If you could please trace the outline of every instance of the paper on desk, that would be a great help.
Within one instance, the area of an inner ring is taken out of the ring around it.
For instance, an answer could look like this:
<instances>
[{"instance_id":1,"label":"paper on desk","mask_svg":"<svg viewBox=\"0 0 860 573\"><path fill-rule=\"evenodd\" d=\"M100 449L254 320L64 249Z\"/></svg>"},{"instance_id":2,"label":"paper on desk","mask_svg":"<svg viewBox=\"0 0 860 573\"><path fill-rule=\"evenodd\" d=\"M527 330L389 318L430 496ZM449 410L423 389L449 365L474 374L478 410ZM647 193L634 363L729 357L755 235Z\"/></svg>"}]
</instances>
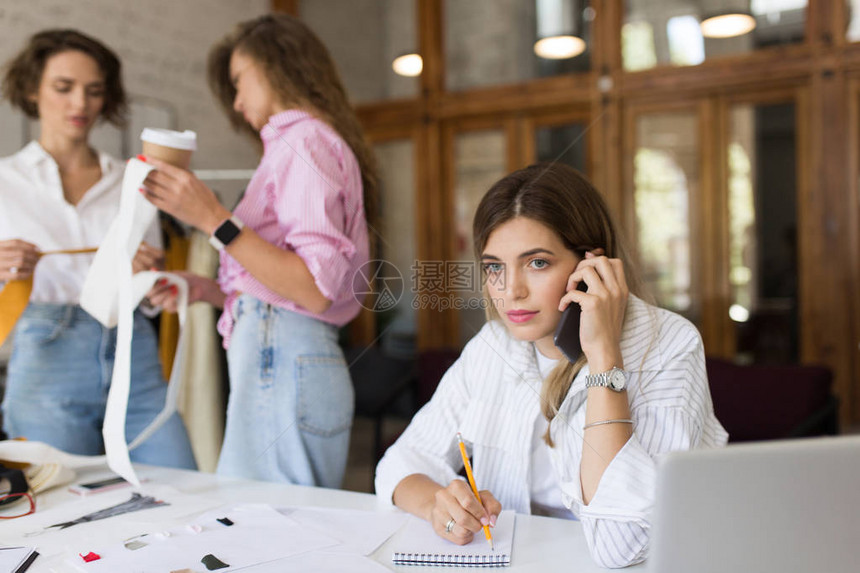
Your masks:
<instances>
[{"instance_id":1,"label":"paper on desk","mask_svg":"<svg viewBox=\"0 0 860 573\"><path fill-rule=\"evenodd\" d=\"M321 550L303 554L293 557L247 568L243 570L252 573L284 573L285 571L296 572L331 573L391 573L388 568L371 559L353 554L347 553L337 553L326 550Z\"/></svg>"},{"instance_id":2,"label":"paper on desk","mask_svg":"<svg viewBox=\"0 0 860 573\"><path fill-rule=\"evenodd\" d=\"M37 545L45 558L56 554L92 544L94 538L102 540L100 544L138 534L160 528L182 525L192 516L222 505L223 501L201 495L184 494L169 486L146 484L140 488L125 488L84 497L75 496L72 500L47 509L37 509L35 514L5 523L0 531L0 542L18 545ZM166 501L165 505L89 523L84 523L62 530L45 528L55 524L73 520L85 515L110 507L128 500L134 490Z\"/></svg>"},{"instance_id":3,"label":"paper on desk","mask_svg":"<svg viewBox=\"0 0 860 573\"><path fill-rule=\"evenodd\" d=\"M0 547L0 573L17 573L25 571L29 567L28 561L34 560L34 554L38 556L34 547Z\"/></svg>"},{"instance_id":4,"label":"paper on desk","mask_svg":"<svg viewBox=\"0 0 860 573\"><path fill-rule=\"evenodd\" d=\"M78 570L88 573L112 573L118 571L133 571L137 573L158 573L186 569L199 572L204 569L201 559L207 555L213 555L229 566L218 571L228 572L334 546L338 541L315 530L307 528L264 504L247 504L227 507L206 513L181 527L170 529L166 533L157 531L127 541L146 544L138 549L130 549L123 543L101 548L84 546L66 561ZM96 552L101 559L87 563L77 554ZM226 517L234 524L227 526L216 520Z\"/></svg>"},{"instance_id":5,"label":"paper on desk","mask_svg":"<svg viewBox=\"0 0 860 573\"><path fill-rule=\"evenodd\" d=\"M322 508L284 508L278 510L305 526L324 533L335 538L341 543L340 547L334 548L328 551L365 555L370 555L405 524L409 516L401 512L386 512Z\"/></svg>"},{"instance_id":6,"label":"paper on desk","mask_svg":"<svg viewBox=\"0 0 860 573\"><path fill-rule=\"evenodd\" d=\"M115 472L133 484L140 485L130 460L129 451L142 443L174 413L183 375L185 355L184 326L187 307L187 284L185 280L169 273L142 272L132 276L132 260L142 241L145 233L157 216L157 209L140 195L138 190L153 166L132 158L127 164L122 186L119 213L112 223L94 258L83 287L80 301L81 307L107 327L117 326L117 343L112 377L103 427L103 436L108 465ZM164 408L131 445L127 445L125 433L126 413L130 389L131 355L134 310L155 282L163 277L178 287L180 334Z\"/></svg>"}]
</instances>

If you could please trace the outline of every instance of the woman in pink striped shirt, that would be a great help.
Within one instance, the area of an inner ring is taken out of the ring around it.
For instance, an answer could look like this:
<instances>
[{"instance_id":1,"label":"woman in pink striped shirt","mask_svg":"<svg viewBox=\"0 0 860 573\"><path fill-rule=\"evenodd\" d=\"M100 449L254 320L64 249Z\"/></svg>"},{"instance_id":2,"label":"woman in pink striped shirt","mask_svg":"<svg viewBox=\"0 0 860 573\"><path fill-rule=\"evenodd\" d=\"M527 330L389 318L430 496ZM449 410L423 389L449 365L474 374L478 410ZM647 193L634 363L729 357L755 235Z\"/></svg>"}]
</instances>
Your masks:
<instances>
[{"instance_id":1,"label":"woman in pink striped shirt","mask_svg":"<svg viewBox=\"0 0 860 573\"><path fill-rule=\"evenodd\" d=\"M227 351L231 387L225 437L217 471L224 475L339 488L344 472L353 413L353 391L346 364L337 342L337 329L359 314L360 304L351 287L356 270L368 260L368 221L375 185L373 158L329 54L317 37L301 21L285 15L269 15L241 24L209 53L210 84L236 127L250 128L262 141L263 157L234 213L222 206L212 191L191 173L151 159L156 168L146 180L148 199L159 208L210 235L221 252L218 282L189 274L190 302L204 300L225 309L217 325ZM151 301L172 307L176 297L163 287L150 293Z\"/></svg>"}]
</instances>

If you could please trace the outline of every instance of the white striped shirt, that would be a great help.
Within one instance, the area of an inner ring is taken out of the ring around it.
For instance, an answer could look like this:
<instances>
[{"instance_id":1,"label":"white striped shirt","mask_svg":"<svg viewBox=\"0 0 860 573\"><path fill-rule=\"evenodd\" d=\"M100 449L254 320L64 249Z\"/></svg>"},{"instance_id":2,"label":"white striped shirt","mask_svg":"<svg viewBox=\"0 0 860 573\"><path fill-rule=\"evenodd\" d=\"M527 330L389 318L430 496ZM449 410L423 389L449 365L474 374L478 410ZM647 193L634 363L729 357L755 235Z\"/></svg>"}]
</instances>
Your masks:
<instances>
[{"instance_id":1,"label":"white striped shirt","mask_svg":"<svg viewBox=\"0 0 860 573\"><path fill-rule=\"evenodd\" d=\"M668 451L723 446L729 437L714 415L708 386L701 338L695 327L680 315L648 305L633 295L629 297L620 349L629 375L628 390L634 435L610 462L589 505L583 505L579 472L583 442L587 365L577 374L550 430L555 446L551 451L551 460L561 488L561 498L582 523L588 546L595 561L603 567L622 567L642 561L647 555L651 512L655 495L656 469L655 457ZM456 478L462 464L455 436L460 431L470 448L478 487L491 491L504 507L523 513L530 513L531 453L536 416L540 416L539 397L541 380L532 343L517 341L498 322L491 321L467 344L459 360L447 371L431 401L417 413L406 430L380 461L376 473L376 493L390 504L395 487L407 476L421 472L443 486Z\"/></svg>"}]
</instances>

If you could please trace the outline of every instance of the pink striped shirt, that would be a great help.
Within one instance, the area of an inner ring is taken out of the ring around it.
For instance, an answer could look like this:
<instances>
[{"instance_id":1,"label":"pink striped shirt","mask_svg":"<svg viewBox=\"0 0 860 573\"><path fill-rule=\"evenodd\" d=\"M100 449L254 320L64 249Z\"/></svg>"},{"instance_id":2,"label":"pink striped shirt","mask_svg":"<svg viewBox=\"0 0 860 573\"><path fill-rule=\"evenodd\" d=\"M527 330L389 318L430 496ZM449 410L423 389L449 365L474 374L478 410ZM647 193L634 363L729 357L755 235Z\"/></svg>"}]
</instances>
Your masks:
<instances>
[{"instance_id":1,"label":"pink striped shirt","mask_svg":"<svg viewBox=\"0 0 860 573\"><path fill-rule=\"evenodd\" d=\"M368 261L369 245L363 199L360 167L348 144L327 124L304 111L288 110L272 116L260 132L264 147L263 157L234 213L246 225L271 244L297 253L306 264L320 291L333 304L323 314L316 314L273 292L258 281L239 263L225 251L221 252L218 282L222 290L228 295L222 316L218 322L218 330L224 338L224 347L228 348L234 320L232 310L235 299L243 292L263 301L338 326L344 325L358 314L361 305L353 293L353 277L358 268Z\"/></svg>"}]
</instances>

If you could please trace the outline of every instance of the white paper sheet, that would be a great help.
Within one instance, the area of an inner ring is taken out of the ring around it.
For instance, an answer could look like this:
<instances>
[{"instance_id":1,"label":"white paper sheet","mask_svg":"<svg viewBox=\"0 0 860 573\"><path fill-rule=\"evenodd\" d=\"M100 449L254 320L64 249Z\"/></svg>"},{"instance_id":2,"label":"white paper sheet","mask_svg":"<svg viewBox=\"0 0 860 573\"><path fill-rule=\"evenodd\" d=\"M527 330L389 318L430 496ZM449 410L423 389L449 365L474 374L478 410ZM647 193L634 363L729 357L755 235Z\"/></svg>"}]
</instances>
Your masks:
<instances>
[{"instance_id":1,"label":"white paper sheet","mask_svg":"<svg viewBox=\"0 0 860 573\"><path fill-rule=\"evenodd\" d=\"M209 553L230 566L217 571L226 573L338 545L338 541L315 530L307 528L266 505L248 504L227 507L207 513L183 526L164 532L154 532L128 540L127 543L139 542L147 545L136 549L128 549L124 543L102 548L83 548L78 553L93 551L101 558L87 563L77 554L66 561L85 573L113 573L119 571L142 573L161 573L185 569L202 571L206 569L200 560ZM234 524L228 527L216 520L227 516Z\"/></svg>"},{"instance_id":2,"label":"white paper sheet","mask_svg":"<svg viewBox=\"0 0 860 573\"><path fill-rule=\"evenodd\" d=\"M341 542L341 546L328 551L342 552L367 556L371 554L403 526L409 518L407 514L398 511L384 512L321 508L289 508L278 510L305 526L332 536Z\"/></svg>"},{"instance_id":3,"label":"white paper sheet","mask_svg":"<svg viewBox=\"0 0 860 573\"><path fill-rule=\"evenodd\" d=\"M35 548L31 547L0 547L0 573L15 573L31 556L35 552Z\"/></svg>"},{"instance_id":4,"label":"white paper sheet","mask_svg":"<svg viewBox=\"0 0 860 573\"><path fill-rule=\"evenodd\" d=\"M118 274L118 265L125 262L129 263L128 275L131 276L130 263L137 251L148 228L154 223L158 210L137 191L153 167L146 163L132 158L127 164L122 185L119 211L108 230L95 256L83 286L80 301L81 307L108 328L117 327L119 315L117 300L120 287L118 278L126 274L124 268L122 273Z\"/></svg>"},{"instance_id":5,"label":"white paper sheet","mask_svg":"<svg viewBox=\"0 0 860 573\"><path fill-rule=\"evenodd\" d=\"M122 186L119 214L113 222L95 257L85 282L81 296L81 307L107 327L117 326L117 343L114 366L102 433L109 467L131 483L140 485L128 453L147 439L176 411L177 398L183 378L185 355L184 327L187 310L187 282L172 273L144 272L132 275L132 260L144 236L157 214L156 208L143 197L138 190L153 166L133 158L127 164ZM128 446L125 434L126 413L130 389L131 355L134 310L159 277L178 287L178 302L180 333L165 404L158 416Z\"/></svg>"},{"instance_id":6,"label":"white paper sheet","mask_svg":"<svg viewBox=\"0 0 860 573\"><path fill-rule=\"evenodd\" d=\"M188 517L223 505L223 501L203 495L182 493L172 486L145 483L139 488L127 487L82 497L74 496L70 500L40 512L37 500L37 512L24 519L10 521L8 527L0 528L0 543L19 545L41 544L49 539L52 545L58 543L73 543L78 538L92 542L93 532L104 530L106 524L110 524L111 535L120 529L138 533L152 529L153 524L184 524ZM134 491L166 501L164 505L88 523L82 523L62 530L48 527L55 524L73 520L85 515L128 501Z\"/></svg>"},{"instance_id":7,"label":"white paper sheet","mask_svg":"<svg viewBox=\"0 0 860 573\"><path fill-rule=\"evenodd\" d=\"M296 572L331 573L392 573L388 568L368 558L349 553L336 553L325 550L302 554L298 556L251 567L243 570L249 573L273 573Z\"/></svg>"}]
</instances>

